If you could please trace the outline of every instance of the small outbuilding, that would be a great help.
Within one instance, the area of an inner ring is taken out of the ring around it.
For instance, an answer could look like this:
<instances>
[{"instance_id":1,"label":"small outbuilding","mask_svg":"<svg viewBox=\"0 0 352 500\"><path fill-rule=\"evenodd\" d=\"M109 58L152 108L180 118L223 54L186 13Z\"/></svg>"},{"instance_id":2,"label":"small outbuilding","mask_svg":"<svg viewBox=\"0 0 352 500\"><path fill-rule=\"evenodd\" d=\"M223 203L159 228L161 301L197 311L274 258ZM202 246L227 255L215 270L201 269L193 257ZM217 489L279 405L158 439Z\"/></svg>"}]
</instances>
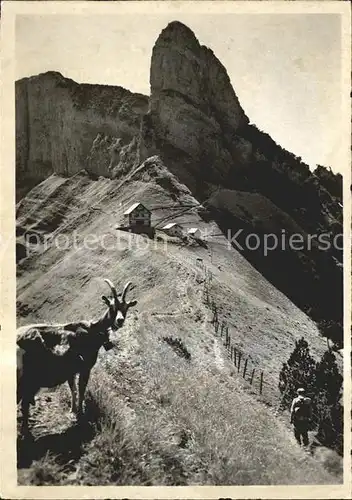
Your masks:
<instances>
[{"instance_id":1,"label":"small outbuilding","mask_svg":"<svg viewBox=\"0 0 352 500\"><path fill-rule=\"evenodd\" d=\"M163 231L171 236L181 237L183 236L183 232L182 227L178 224L174 222L173 223L169 223L162 228Z\"/></svg>"},{"instance_id":2,"label":"small outbuilding","mask_svg":"<svg viewBox=\"0 0 352 500\"><path fill-rule=\"evenodd\" d=\"M124 221L124 225L132 227L138 226L151 227L151 211L145 207L142 203L138 202L132 205L124 212L123 217Z\"/></svg>"},{"instance_id":3,"label":"small outbuilding","mask_svg":"<svg viewBox=\"0 0 352 500\"><path fill-rule=\"evenodd\" d=\"M201 230L200 232L199 228L190 228L188 231L188 235L194 238L199 239L201 238Z\"/></svg>"}]
</instances>

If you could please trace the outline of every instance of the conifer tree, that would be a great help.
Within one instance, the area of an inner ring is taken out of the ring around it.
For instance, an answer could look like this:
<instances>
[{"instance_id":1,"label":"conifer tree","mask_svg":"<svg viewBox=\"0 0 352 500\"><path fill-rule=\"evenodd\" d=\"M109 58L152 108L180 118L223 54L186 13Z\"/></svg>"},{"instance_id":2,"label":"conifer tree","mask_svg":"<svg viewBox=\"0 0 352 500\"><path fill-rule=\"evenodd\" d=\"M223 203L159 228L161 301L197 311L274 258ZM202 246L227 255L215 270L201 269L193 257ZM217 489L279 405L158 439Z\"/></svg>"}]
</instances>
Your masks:
<instances>
[{"instance_id":1,"label":"conifer tree","mask_svg":"<svg viewBox=\"0 0 352 500\"><path fill-rule=\"evenodd\" d=\"M291 404L292 400L296 396L296 392L299 387L305 388L307 396L314 398L315 392L316 392L314 386L315 381L316 363L313 357L310 355L309 348L307 341L302 337L301 339L295 342L295 348L288 359L287 363L283 363L283 367L279 376L279 389L282 395L281 404L281 409L288 408Z\"/></svg>"},{"instance_id":2,"label":"conifer tree","mask_svg":"<svg viewBox=\"0 0 352 500\"><path fill-rule=\"evenodd\" d=\"M318 425L318 430L317 437L324 445L331 446L335 448L342 453L343 443L343 407L341 403L343 378L339 372L334 353L329 350L323 354L321 361L317 364L316 373L316 395L315 402Z\"/></svg>"},{"instance_id":3,"label":"conifer tree","mask_svg":"<svg viewBox=\"0 0 352 500\"><path fill-rule=\"evenodd\" d=\"M296 345L287 362L283 364L279 377L279 388L282 395L281 404L282 409L289 408L293 399L296 395L297 387L305 387L307 396L311 397L313 405L313 424L317 426L318 431L316 436L323 445L336 449L341 455L343 451L343 407L341 403L343 378L339 372L334 353L330 350L326 351L317 364L310 354L308 344L303 337L295 343Z\"/></svg>"}]
</instances>

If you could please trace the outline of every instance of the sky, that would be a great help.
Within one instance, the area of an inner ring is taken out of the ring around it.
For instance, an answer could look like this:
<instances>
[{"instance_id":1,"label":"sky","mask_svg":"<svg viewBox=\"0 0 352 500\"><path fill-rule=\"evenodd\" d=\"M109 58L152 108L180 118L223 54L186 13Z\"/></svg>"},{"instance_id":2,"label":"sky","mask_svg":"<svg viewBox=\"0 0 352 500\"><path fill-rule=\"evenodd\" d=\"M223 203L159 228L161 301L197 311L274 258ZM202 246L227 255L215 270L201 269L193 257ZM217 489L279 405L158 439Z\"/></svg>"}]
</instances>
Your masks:
<instances>
[{"instance_id":1,"label":"sky","mask_svg":"<svg viewBox=\"0 0 352 500\"><path fill-rule=\"evenodd\" d=\"M135 92L150 94L149 76L152 48L161 30L170 22L176 20L181 21L193 30L200 43L209 47L226 68L235 91L244 110L252 123L270 135L281 146L299 156L314 169L317 164L329 166L335 171L341 170L341 37L340 16L336 14L187 14L181 12L171 14L161 13L157 14L89 15L18 15L16 19L16 79L52 70L57 71L78 82L118 85Z\"/></svg>"}]
</instances>

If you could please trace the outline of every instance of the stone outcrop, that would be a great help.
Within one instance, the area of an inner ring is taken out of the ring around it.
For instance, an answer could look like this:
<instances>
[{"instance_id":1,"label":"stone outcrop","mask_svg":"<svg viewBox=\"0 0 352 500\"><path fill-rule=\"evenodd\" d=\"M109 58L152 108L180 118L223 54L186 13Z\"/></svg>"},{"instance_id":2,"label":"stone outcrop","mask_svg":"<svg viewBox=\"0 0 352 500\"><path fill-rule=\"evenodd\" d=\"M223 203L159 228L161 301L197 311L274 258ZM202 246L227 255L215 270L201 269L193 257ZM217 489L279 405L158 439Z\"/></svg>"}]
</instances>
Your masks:
<instances>
[{"instance_id":1,"label":"stone outcrop","mask_svg":"<svg viewBox=\"0 0 352 500\"><path fill-rule=\"evenodd\" d=\"M100 175L114 179L133 170L140 162L138 134L137 131L130 141L125 145L121 137L116 137L98 134L94 140L90 151L87 157L87 165L86 169L89 174L95 176Z\"/></svg>"},{"instance_id":2,"label":"stone outcrop","mask_svg":"<svg viewBox=\"0 0 352 500\"><path fill-rule=\"evenodd\" d=\"M16 156L17 190L18 197L52 173L70 176L84 168L93 142L98 134L119 137L125 145L139 132L140 116L147 112L148 98L140 94L136 94L117 86L79 84L54 71L36 76L19 80L16 84ZM97 164L90 166L95 174L104 176L105 170Z\"/></svg>"},{"instance_id":3,"label":"stone outcrop","mask_svg":"<svg viewBox=\"0 0 352 500\"><path fill-rule=\"evenodd\" d=\"M123 147L121 138L106 135L98 134L96 138L94 139L92 147L87 157L87 171L92 174L105 176L106 177L111 177L111 171L120 163L120 153Z\"/></svg>"},{"instance_id":4,"label":"stone outcrop","mask_svg":"<svg viewBox=\"0 0 352 500\"><path fill-rule=\"evenodd\" d=\"M162 31L155 44L152 55L150 77L151 93L149 111L151 123L159 139L173 147L189 155L209 179L227 176L236 152L231 141L237 130L248 123L248 119L240 105L225 68L208 48L201 46L191 30L179 22L172 22Z\"/></svg>"}]
</instances>

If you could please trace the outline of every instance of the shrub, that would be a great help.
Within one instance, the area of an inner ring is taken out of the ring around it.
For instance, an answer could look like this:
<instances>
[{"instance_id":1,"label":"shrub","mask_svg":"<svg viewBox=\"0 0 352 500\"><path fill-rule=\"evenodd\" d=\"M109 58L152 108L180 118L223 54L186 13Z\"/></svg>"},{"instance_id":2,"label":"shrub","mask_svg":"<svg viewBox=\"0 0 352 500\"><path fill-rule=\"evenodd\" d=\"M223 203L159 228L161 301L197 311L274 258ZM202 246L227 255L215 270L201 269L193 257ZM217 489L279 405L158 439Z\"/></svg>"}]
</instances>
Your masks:
<instances>
[{"instance_id":1,"label":"shrub","mask_svg":"<svg viewBox=\"0 0 352 500\"><path fill-rule=\"evenodd\" d=\"M316 373L316 411L318 423L318 432L317 437L325 446L332 447L342 454L343 452L343 408L340 402L342 394L342 387L343 379L338 370L335 355L329 350L323 354L321 361L317 364Z\"/></svg>"},{"instance_id":2,"label":"shrub","mask_svg":"<svg viewBox=\"0 0 352 500\"><path fill-rule=\"evenodd\" d=\"M309 348L307 341L303 337L296 342L295 348L288 359L287 363L283 363L283 367L279 376L279 389L282 395L281 404L281 409L288 408L296 394L296 392L299 387L304 387L309 396L314 396L314 390L316 363L313 357L310 355Z\"/></svg>"},{"instance_id":3,"label":"shrub","mask_svg":"<svg viewBox=\"0 0 352 500\"><path fill-rule=\"evenodd\" d=\"M184 344L181 339L177 338L176 339L171 337L163 337L163 340L171 346L178 356L185 358L186 360L190 360L191 356L190 352L188 350Z\"/></svg>"}]
</instances>

